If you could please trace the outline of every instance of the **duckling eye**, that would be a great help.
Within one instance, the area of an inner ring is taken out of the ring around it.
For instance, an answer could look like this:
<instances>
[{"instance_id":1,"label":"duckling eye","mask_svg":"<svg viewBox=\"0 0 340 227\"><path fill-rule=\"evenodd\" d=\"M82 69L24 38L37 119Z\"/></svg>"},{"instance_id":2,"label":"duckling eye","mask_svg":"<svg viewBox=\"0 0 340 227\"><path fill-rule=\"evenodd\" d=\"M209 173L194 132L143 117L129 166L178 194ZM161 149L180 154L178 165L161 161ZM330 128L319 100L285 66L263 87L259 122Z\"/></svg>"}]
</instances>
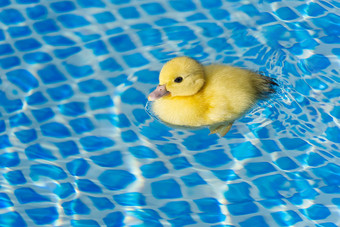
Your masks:
<instances>
[{"instance_id":1,"label":"duckling eye","mask_svg":"<svg viewBox=\"0 0 340 227\"><path fill-rule=\"evenodd\" d=\"M176 78L175 78L174 82L178 83L182 82L183 78L182 77L178 77Z\"/></svg>"}]
</instances>

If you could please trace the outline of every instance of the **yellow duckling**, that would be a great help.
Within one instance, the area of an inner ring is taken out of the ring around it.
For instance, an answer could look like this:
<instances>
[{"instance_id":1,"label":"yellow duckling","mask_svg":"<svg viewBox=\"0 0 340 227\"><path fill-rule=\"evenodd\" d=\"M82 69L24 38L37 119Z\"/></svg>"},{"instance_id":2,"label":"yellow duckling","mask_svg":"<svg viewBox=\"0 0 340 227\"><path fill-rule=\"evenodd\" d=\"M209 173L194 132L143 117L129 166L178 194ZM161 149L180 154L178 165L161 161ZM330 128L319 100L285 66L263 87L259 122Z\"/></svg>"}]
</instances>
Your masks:
<instances>
[{"instance_id":1,"label":"yellow duckling","mask_svg":"<svg viewBox=\"0 0 340 227\"><path fill-rule=\"evenodd\" d=\"M254 105L257 100L265 98L270 94L274 92L273 86L277 84L270 78L245 69L224 65L210 65L204 66L195 60L185 56L183 57L177 57L167 62L163 67L159 76L159 84L155 90L148 96L148 101L153 101L152 106L153 112L164 122L172 125L193 127L210 126L211 133L218 133L223 137L230 129L234 121L239 118Z\"/></svg>"}]
</instances>

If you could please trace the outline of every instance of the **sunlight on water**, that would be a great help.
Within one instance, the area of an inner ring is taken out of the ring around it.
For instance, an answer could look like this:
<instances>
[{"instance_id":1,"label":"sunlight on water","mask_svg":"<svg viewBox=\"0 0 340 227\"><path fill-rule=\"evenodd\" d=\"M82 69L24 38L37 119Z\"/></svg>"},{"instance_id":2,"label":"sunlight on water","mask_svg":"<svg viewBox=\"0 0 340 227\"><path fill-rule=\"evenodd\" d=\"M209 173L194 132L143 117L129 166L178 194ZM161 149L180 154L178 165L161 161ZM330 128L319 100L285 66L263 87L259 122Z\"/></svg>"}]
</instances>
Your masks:
<instances>
[{"instance_id":1,"label":"sunlight on water","mask_svg":"<svg viewBox=\"0 0 340 227\"><path fill-rule=\"evenodd\" d=\"M4 0L0 2L0 142L0 226L242 226L339 226L339 185L340 129L339 44L340 4L335 1L268 1L172 0L168 1L150 0L72 0L68 1ZM240 119L236 121L227 135L222 138L210 134L207 128L197 129L165 125L152 112L146 96L158 85L158 74L164 63L175 56L190 56L205 64L228 64L252 70L276 79L280 85L270 99L259 102Z\"/></svg>"}]
</instances>

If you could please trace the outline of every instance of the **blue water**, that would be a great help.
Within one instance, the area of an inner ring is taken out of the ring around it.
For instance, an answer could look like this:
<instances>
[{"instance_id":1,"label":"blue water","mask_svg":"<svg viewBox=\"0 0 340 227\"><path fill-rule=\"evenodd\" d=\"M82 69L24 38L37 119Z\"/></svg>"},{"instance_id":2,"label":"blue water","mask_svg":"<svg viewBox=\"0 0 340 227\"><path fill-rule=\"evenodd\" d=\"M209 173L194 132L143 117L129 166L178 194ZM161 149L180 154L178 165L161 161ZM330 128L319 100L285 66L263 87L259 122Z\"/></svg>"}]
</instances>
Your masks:
<instances>
[{"instance_id":1,"label":"blue water","mask_svg":"<svg viewBox=\"0 0 340 227\"><path fill-rule=\"evenodd\" d=\"M340 225L340 107L340 70L340 3L336 1L296 1L262 0L258 1L186 0L62 0L0 0L0 226L176 226L242 226L306 226L333 227ZM223 63L262 72L266 76L276 78L280 86L276 94L268 100L260 102L242 118L235 122L230 132L223 138L210 134L208 129L192 130L172 129L150 116L145 108L148 94L158 84L158 73L164 63L174 57L183 55L191 56L204 64Z\"/></svg>"}]
</instances>

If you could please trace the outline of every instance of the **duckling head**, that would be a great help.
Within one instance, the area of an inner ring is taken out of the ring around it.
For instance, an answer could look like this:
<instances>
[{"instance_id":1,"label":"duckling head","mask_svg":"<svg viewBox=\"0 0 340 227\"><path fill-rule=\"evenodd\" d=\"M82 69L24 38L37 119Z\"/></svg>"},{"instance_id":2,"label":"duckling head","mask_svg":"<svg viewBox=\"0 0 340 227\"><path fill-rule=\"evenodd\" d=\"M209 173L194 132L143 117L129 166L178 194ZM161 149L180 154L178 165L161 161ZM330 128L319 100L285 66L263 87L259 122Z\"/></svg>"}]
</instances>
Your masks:
<instances>
[{"instance_id":1,"label":"duckling head","mask_svg":"<svg viewBox=\"0 0 340 227\"><path fill-rule=\"evenodd\" d=\"M165 64L162 69L160 73L159 80L159 84L155 90L148 97L149 101L153 101L167 95L169 95L173 97L178 96L191 96L196 94L203 86L205 82L205 78L203 66L200 63L193 59L188 57L176 57Z\"/></svg>"}]
</instances>

